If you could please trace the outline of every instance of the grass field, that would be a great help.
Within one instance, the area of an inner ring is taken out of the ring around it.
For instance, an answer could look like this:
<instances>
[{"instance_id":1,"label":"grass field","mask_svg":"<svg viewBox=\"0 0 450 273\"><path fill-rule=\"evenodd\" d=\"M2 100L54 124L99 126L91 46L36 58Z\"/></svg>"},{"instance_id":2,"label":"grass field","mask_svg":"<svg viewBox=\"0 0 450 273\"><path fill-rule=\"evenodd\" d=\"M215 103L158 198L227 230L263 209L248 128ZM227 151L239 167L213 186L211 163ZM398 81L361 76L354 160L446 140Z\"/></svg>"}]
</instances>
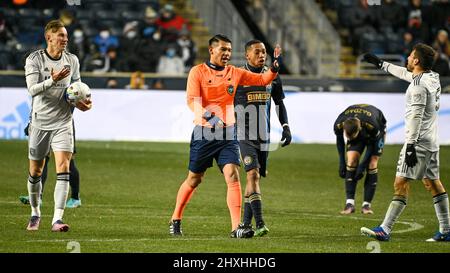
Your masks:
<instances>
[{"instance_id":1,"label":"grass field","mask_svg":"<svg viewBox=\"0 0 450 273\"><path fill-rule=\"evenodd\" d=\"M178 187L187 174L188 144L123 142L77 142L78 155L76 160L81 176L81 195L83 206L76 209L66 209L64 220L72 227L68 233L51 233L50 226L53 212L54 164L52 160L42 208L43 215L40 230L32 233L25 230L31 208L18 202L18 196L26 193L27 161L27 143L23 141L0 141L0 252L68 252L68 243L72 241L79 243L81 252L253 252L283 253L288 252L314 253L321 252L341 253L370 252L367 244L373 240L359 235L360 226L372 227L380 223L392 197L392 184L400 146L387 146L379 165L379 182L373 206L375 214L367 216L358 212L350 216L340 216L339 212L344 206L344 184L337 174L337 152L334 145L292 145L271 153L269 164L269 177L262 182L264 216L270 232L266 237L241 240L228 238L230 227L230 218L226 203L226 185L217 168L210 169L185 211L183 222L184 237L175 239L168 235L168 224L173 208ZM438 226L430 194L424 190L420 181L412 184L412 193L407 207L396 226L390 242L380 244L380 252L450 252L450 244L425 242L436 230ZM441 177L446 187L450 189L450 146L442 146L441 151ZM359 208L362 201L363 188L361 183L357 190L356 202Z\"/></svg>"}]
</instances>

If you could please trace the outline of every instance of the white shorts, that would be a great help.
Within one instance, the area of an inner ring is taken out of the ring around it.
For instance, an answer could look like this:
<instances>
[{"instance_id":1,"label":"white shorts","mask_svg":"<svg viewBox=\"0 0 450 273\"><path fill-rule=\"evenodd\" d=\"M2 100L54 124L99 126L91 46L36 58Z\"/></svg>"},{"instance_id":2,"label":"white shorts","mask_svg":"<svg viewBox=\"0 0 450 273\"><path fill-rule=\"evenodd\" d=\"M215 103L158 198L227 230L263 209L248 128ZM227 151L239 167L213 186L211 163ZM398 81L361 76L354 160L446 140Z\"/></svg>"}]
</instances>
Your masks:
<instances>
[{"instance_id":1,"label":"white shorts","mask_svg":"<svg viewBox=\"0 0 450 273\"><path fill-rule=\"evenodd\" d=\"M413 168L407 167L405 161L405 157L406 143L401 150L397 166L396 177L402 177L415 180L420 180L424 178L435 180L439 179L439 151L433 152L424 149L419 146L416 146L416 153L418 162Z\"/></svg>"},{"instance_id":2,"label":"white shorts","mask_svg":"<svg viewBox=\"0 0 450 273\"><path fill-rule=\"evenodd\" d=\"M73 153L74 140L72 122L69 126L54 130L46 131L48 130L41 130L32 126L30 123L29 130L29 152L28 157L32 160L41 160L45 158L45 156L49 154L51 148L54 152L59 151L64 151Z\"/></svg>"}]
</instances>

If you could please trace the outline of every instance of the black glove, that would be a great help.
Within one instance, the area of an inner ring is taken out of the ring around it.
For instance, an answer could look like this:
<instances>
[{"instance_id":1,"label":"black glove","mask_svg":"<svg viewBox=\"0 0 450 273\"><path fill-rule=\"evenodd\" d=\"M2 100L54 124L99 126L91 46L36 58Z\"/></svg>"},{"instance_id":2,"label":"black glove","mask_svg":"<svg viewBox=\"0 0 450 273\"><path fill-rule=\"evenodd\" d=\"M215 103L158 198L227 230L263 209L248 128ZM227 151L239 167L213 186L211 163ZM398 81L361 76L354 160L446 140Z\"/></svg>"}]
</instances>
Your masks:
<instances>
[{"instance_id":1,"label":"black glove","mask_svg":"<svg viewBox=\"0 0 450 273\"><path fill-rule=\"evenodd\" d=\"M364 54L363 60L374 65L378 68L381 68L382 66L383 61L380 59L375 55L370 53L365 53L367 54Z\"/></svg>"},{"instance_id":2,"label":"black glove","mask_svg":"<svg viewBox=\"0 0 450 273\"><path fill-rule=\"evenodd\" d=\"M24 127L24 132L25 136L28 136L29 134L29 128L30 124L29 122L25 128Z\"/></svg>"},{"instance_id":3,"label":"black glove","mask_svg":"<svg viewBox=\"0 0 450 273\"><path fill-rule=\"evenodd\" d=\"M341 178L345 178L346 174L346 168L345 164L340 164L339 167L339 175Z\"/></svg>"},{"instance_id":4,"label":"black glove","mask_svg":"<svg viewBox=\"0 0 450 273\"><path fill-rule=\"evenodd\" d=\"M417 159L416 150L414 144L407 144L405 156L405 162L407 166L412 168L413 167L417 164L418 160Z\"/></svg>"},{"instance_id":5,"label":"black glove","mask_svg":"<svg viewBox=\"0 0 450 273\"><path fill-rule=\"evenodd\" d=\"M292 138L289 126L283 126L283 129L281 141L284 142L280 145L283 147L289 145L291 142Z\"/></svg>"},{"instance_id":6,"label":"black glove","mask_svg":"<svg viewBox=\"0 0 450 273\"><path fill-rule=\"evenodd\" d=\"M275 60L272 63L270 68L273 73L278 73L280 68L281 58L281 56L278 57L273 59ZM276 64L275 62L276 60Z\"/></svg>"}]
</instances>

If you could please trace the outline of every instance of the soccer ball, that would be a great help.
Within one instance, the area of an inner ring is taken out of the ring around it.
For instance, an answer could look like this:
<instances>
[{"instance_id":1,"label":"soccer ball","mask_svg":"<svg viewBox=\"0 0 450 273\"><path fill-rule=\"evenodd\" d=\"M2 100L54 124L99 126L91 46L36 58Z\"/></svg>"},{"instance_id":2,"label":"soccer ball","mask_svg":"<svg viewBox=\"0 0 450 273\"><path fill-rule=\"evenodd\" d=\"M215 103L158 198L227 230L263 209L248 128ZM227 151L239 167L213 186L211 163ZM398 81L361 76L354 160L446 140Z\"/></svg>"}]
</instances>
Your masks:
<instances>
[{"instance_id":1,"label":"soccer ball","mask_svg":"<svg viewBox=\"0 0 450 273\"><path fill-rule=\"evenodd\" d=\"M70 104L74 106L80 101L91 98L91 93L90 89L88 85L82 82L74 82L67 88L66 93L66 99Z\"/></svg>"}]
</instances>

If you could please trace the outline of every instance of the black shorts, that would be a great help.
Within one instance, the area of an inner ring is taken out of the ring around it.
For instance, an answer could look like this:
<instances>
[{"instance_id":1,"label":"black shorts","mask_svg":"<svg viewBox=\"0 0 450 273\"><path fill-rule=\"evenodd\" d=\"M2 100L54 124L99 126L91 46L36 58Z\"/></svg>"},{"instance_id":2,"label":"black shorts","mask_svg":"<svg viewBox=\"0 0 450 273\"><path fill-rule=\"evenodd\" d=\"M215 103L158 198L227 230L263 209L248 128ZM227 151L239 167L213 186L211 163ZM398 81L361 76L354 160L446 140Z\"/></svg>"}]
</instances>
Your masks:
<instances>
[{"instance_id":1,"label":"black shorts","mask_svg":"<svg viewBox=\"0 0 450 273\"><path fill-rule=\"evenodd\" d=\"M353 141L348 141L347 144L347 151L356 151L362 154L365 148L369 146L369 145L373 145L372 154L374 156L381 156L383 152L384 144L384 137L383 137L378 140L378 141L374 143L361 140Z\"/></svg>"},{"instance_id":2,"label":"black shorts","mask_svg":"<svg viewBox=\"0 0 450 273\"><path fill-rule=\"evenodd\" d=\"M247 172L253 169L259 169L259 173L262 177L266 177L268 155L268 151L262 151L258 148L254 146L257 146L250 141L239 141L239 145L240 149L241 157L244 164L245 171Z\"/></svg>"},{"instance_id":3,"label":"black shorts","mask_svg":"<svg viewBox=\"0 0 450 273\"><path fill-rule=\"evenodd\" d=\"M204 172L209 168L213 166L213 161L215 159L221 171L226 164L234 164L240 166L239 149L238 140L208 140L202 136L199 140L195 136L198 132L202 130L202 126L196 126L192 134L190 146L190 153L189 170L195 173L200 173ZM234 130L234 128L230 128L229 130Z\"/></svg>"}]
</instances>

